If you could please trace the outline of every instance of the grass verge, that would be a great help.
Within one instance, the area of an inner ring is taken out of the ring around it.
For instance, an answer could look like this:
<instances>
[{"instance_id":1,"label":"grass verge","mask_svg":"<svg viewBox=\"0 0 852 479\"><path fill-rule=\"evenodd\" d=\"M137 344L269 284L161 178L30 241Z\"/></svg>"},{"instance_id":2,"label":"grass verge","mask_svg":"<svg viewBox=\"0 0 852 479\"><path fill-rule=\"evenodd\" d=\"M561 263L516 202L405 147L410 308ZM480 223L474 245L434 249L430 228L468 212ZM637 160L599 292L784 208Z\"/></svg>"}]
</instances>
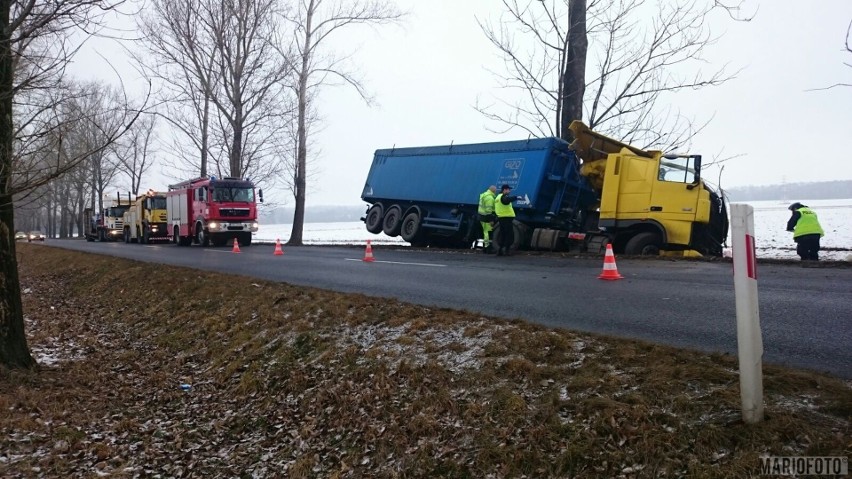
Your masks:
<instances>
[{"instance_id":1,"label":"grass verge","mask_svg":"<svg viewBox=\"0 0 852 479\"><path fill-rule=\"evenodd\" d=\"M757 474L759 455L850 455L851 385L827 376L775 367L764 368L767 421L752 427L740 422L738 380L734 358L494 319L467 312L423 307L394 301L28 245L18 245L29 345L42 365L38 372L0 371L0 477L181 476L297 477L749 477Z\"/></svg>"}]
</instances>

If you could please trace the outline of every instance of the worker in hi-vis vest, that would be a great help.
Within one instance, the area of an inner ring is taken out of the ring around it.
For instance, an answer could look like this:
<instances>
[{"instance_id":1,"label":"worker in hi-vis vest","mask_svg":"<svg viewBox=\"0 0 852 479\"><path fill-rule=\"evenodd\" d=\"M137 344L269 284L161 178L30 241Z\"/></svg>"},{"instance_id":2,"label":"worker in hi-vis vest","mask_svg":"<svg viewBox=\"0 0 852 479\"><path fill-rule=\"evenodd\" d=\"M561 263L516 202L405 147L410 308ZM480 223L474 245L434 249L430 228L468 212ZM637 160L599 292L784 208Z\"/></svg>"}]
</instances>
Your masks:
<instances>
[{"instance_id":1,"label":"worker in hi-vis vest","mask_svg":"<svg viewBox=\"0 0 852 479\"><path fill-rule=\"evenodd\" d=\"M820 249L820 238L824 236L824 232L818 221L817 215L808 207L798 202L796 202L788 207L793 213L787 224L787 231L793 232L793 238L797 245L797 253L802 260L819 260L818 253Z\"/></svg>"},{"instance_id":2,"label":"worker in hi-vis vest","mask_svg":"<svg viewBox=\"0 0 852 479\"><path fill-rule=\"evenodd\" d=\"M479 197L478 214L483 236L483 253L490 253L491 234L493 223L497 220L494 212L496 192L496 186L491 184Z\"/></svg>"},{"instance_id":3,"label":"worker in hi-vis vest","mask_svg":"<svg viewBox=\"0 0 852 479\"><path fill-rule=\"evenodd\" d=\"M509 195L511 188L507 183L501 186L501 192L495 199L495 215L496 213L499 229L498 236L496 239L499 248L497 252L497 256L507 255L511 255L511 247L514 241L513 222L515 214L512 204L519 196Z\"/></svg>"}]
</instances>

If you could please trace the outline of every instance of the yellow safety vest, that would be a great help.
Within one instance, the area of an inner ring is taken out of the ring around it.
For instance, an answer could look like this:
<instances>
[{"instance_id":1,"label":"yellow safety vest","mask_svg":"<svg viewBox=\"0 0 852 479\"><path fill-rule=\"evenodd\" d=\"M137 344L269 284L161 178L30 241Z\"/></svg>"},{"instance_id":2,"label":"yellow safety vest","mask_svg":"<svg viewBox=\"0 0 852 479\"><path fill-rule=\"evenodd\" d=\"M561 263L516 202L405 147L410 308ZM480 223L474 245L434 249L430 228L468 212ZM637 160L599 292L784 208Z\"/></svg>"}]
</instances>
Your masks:
<instances>
[{"instance_id":1,"label":"yellow safety vest","mask_svg":"<svg viewBox=\"0 0 852 479\"><path fill-rule=\"evenodd\" d=\"M495 196L490 189L482 193L479 198L479 202L478 213L481 215L486 215L494 213L494 208Z\"/></svg>"},{"instance_id":2,"label":"yellow safety vest","mask_svg":"<svg viewBox=\"0 0 852 479\"><path fill-rule=\"evenodd\" d=\"M498 218L510 217L515 218L515 213L513 207L511 203L507 205L503 204L501 200L503 195L501 192L495 199L494 207L495 211Z\"/></svg>"},{"instance_id":3,"label":"yellow safety vest","mask_svg":"<svg viewBox=\"0 0 852 479\"><path fill-rule=\"evenodd\" d=\"M821 237L824 236L824 232L819 223L816 214L809 208L804 207L797 210L801 215L794 228L793 235L794 238L805 235L814 234L819 234Z\"/></svg>"}]
</instances>

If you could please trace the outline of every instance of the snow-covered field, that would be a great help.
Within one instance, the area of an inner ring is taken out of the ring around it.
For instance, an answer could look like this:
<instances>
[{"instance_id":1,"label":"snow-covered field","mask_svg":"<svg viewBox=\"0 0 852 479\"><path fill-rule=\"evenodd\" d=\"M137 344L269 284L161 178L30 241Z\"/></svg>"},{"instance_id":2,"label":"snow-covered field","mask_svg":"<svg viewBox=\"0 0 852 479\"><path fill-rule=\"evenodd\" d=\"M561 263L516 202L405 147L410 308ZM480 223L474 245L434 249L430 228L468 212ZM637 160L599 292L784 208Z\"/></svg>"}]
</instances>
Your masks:
<instances>
[{"instance_id":1,"label":"snow-covered field","mask_svg":"<svg viewBox=\"0 0 852 479\"><path fill-rule=\"evenodd\" d=\"M786 231L786 223L790 216L788 207L792 201L769 201L747 202L753 206L755 211L755 233L759 257L798 259L791 233ZM848 260L852 252L852 198L836 200L798 200L814 209L826 233L821 243L823 248L836 248L840 251L821 251L821 259ZM382 234L375 235L366 231L364 223L358 222L324 223L306 223L303 232L304 244L322 245L347 244L364 244L368 238L375 244L406 244L399 238L392 238ZM262 224L255 238L260 241L274 241L278 239L285 243L290 237L292 225L286 224Z\"/></svg>"}]
</instances>

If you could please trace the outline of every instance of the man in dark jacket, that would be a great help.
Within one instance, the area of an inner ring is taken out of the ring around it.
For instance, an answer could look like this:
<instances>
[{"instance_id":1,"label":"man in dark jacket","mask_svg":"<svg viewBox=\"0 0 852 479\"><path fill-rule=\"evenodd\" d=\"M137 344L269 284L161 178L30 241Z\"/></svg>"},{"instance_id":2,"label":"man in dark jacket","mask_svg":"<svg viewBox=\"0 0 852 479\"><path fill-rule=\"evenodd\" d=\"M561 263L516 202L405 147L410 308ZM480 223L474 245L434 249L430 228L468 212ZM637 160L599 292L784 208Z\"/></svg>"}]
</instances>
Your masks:
<instances>
[{"instance_id":1,"label":"man in dark jacket","mask_svg":"<svg viewBox=\"0 0 852 479\"><path fill-rule=\"evenodd\" d=\"M793 232L793 238L797 245L797 253L802 260L819 260L818 253L820 249L820 238L824 236L824 232L819 223L816 214L808 207L798 202L795 202L787 208L793 212L791 217L787 224L787 231Z\"/></svg>"},{"instance_id":2,"label":"man in dark jacket","mask_svg":"<svg viewBox=\"0 0 852 479\"><path fill-rule=\"evenodd\" d=\"M511 188L507 183L501 186L501 192L495 199L495 204L494 208L498 221L499 229L497 241L499 248L497 252L498 256L511 254L511 247L514 241L514 232L513 221L515 217L515 213L512 204L515 201L520 197L509 194Z\"/></svg>"}]
</instances>

